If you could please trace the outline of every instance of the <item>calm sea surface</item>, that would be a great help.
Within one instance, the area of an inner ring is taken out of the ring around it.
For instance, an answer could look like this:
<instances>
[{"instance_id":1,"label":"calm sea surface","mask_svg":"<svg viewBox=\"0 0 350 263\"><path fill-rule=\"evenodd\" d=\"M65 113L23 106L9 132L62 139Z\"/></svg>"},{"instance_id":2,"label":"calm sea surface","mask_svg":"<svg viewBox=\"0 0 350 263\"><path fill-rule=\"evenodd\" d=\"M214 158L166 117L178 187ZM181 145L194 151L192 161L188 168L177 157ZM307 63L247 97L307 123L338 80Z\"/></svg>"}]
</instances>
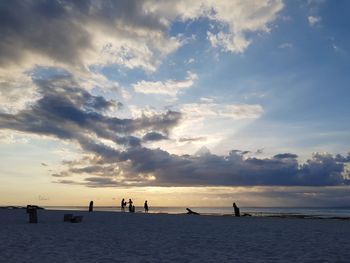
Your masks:
<instances>
[{"instance_id":1,"label":"calm sea surface","mask_svg":"<svg viewBox=\"0 0 350 263\"><path fill-rule=\"evenodd\" d=\"M272 216L276 215L281 216L295 215L299 215L317 217L350 217L350 207L324 207L320 208L310 207L311 208L303 207L292 207L294 208L286 207L240 207L241 214L244 213L248 213L254 216ZM190 209L197 212L202 214L215 215L226 215L234 213L232 207L190 207ZM150 213L160 213L177 214L186 213L186 207L150 207ZM52 207L45 207L46 209L59 210L86 210L89 208L86 206L58 206ZM120 207L107 207L109 206L101 207L94 206L94 211L101 211L120 212ZM143 207L136 207L136 212L143 212Z\"/></svg>"}]
</instances>

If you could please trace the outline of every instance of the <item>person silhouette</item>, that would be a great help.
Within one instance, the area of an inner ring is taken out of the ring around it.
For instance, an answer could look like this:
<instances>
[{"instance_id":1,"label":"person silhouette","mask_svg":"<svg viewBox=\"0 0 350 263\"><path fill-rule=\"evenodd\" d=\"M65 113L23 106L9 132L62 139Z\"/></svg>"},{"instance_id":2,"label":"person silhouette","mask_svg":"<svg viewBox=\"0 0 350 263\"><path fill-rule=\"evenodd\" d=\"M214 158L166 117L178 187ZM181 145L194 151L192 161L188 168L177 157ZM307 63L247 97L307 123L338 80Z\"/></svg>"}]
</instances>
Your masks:
<instances>
[{"instance_id":1,"label":"person silhouette","mask_svg":"<svg viewBox=\"0 0 350 263\"><path fill-rule=\"evenodd\" d=\"M130 198L128 204L129 202L129 212L134 212L133 209L134 211L133 206L133 202Z\"/></svg>"},{"instance_id":2,"label":"person silhouette","mask_svg":"<svg viewBox=\"0 0 350 263\"><path fill-rule=\"evenodd\" d=\"M93 210L93 201L90 201L89 206L89 212L92 212Z\"/></svg>"},{"instance_id":3,"label":"person silhouette","mask_svg":"<svg viewBox=\"0 0 350 263\"><path fill-rule=\"evenodd\" d=\"M121 211L124 212L125 212L125 210L126 202L124 198L123 198L121 202Z\"/></svg>"},{"instance_id":4,"label":"person silhouette","mask_svg":"<svg viewBox=\"0 0 350 263\"><path fill-rule=\"evenodd\" d=\"M235 216L240 217L240 210L237 206L236 203L233 203L233 207Z\"/></svg>"},{"instance_id":5,"label":"person silhouette","mask_svg":"<svg viewBox=\"0 0 350 263\"><path fill-rule=\"evenodd\" d=\"M147 201L147 199L144 204L145 213L148 213L149 209Z\"/></svg>"}]
</instances>

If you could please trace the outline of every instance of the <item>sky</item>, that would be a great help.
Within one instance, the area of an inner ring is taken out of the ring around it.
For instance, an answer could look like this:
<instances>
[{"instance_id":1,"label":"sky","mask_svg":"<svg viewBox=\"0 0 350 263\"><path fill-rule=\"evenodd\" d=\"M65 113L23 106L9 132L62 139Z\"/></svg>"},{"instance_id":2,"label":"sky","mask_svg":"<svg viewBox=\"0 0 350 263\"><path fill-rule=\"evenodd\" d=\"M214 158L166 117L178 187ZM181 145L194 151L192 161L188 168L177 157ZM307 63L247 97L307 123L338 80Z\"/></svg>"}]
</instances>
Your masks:
<instances>
[{"instance_id":1,"label":"sky","mask_svg":"<svg viewBox=\"0 0 350 263\"><path fill-rule=\"evenodd\" d=\"M25 205L29 203L45 206L84 205L93 199L100 206L117 206L122 198L133 198L136 205L142 205L146 198L152 206L230 206L234 200L241 206L348 206L350 202L350 100L350 33L350 1L310 0L285 1L281 0L160 0L73 1L59 0L4 0L0 5L0 205Z\"/></svg>"}]
</instances>

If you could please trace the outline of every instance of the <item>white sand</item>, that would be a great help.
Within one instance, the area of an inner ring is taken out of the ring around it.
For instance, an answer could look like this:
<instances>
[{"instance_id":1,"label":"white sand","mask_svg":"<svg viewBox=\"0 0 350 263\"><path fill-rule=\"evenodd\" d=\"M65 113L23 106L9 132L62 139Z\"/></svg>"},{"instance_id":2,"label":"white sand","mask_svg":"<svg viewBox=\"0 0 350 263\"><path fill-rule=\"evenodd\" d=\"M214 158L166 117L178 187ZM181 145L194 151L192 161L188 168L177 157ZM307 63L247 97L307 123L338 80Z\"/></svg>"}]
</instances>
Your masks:
<instances>
[{"instance_id":1,"label":"white sand","mask_svg":"<svg viewBox=\"0 0 350 263\"><path fill-rule=\"evenodd\" d=\"M39 224L28 224L28 215L24 210L6 210L0 209L0 262L34 262L38 263L47 262L51 263L86 262L240 262L350 262L350 221L319 219L246 218L203 216L116 213L110 212L96 212L92 213L72 211L68 212L58 211L38 211ZM71 213L84 216L82 223L63 223L63 213Z\"/></svg>"}]
</instances>

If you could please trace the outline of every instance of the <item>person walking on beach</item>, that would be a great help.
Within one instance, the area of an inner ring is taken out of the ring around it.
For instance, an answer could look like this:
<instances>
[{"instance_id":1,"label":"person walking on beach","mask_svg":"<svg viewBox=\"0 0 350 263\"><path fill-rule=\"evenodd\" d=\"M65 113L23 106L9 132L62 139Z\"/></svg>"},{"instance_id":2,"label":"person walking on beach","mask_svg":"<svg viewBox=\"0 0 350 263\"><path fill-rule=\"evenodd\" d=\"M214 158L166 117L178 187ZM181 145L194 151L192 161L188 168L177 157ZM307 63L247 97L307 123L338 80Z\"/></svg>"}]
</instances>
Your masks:
<instances>
[{"instance_id":1,"label":"person walking on beach","mask_svg":"<svg viewBox=\"0 0 350 263\"><path fill-rule=\"evenodd\" d=\"M125 212L125 207L127 203L126 202L124 198L123 198L121 202L121 211L124 212Z\"/></svg>"},{"instance_id":2,"label":"person walking on beach","mask_svg":"<svg viewBox=\"0 0 350 263\"><path fill-rule=\"evenodd\" d=\"M234 212L235 216L240 217L240 210L237 206L236 203L233 203Z\"/></svg>"},{"instance_id":3,"label":"person walking on beach","mask_svg":"<svg viewBox=\"0 0 350 263\"><path fill-rule=\"evenodd\" d=\"M148 213L149 209L147 201L147 199L144 204L145 213Z\"/></svg>"},{"instance_id":4,"label":"person walking on beach","mask_svg":"<svg viewBox=\"0 0 350 263\"><path fill-rule=\"evenodd\" d=\"M133 207L134 209L133 202L130 198L128 203L129 205L129 212L134 212L134 210Z\"/></svg>"}]
</instances>

